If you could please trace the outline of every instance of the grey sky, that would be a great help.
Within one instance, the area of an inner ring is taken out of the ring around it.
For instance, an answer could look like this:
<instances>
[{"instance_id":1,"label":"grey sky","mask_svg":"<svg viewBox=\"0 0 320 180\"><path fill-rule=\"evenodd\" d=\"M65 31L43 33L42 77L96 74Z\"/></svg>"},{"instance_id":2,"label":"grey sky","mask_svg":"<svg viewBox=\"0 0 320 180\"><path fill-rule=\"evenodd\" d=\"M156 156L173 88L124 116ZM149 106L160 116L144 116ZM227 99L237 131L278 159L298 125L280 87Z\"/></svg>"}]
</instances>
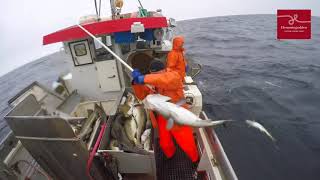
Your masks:
<instances>
[{"instance_id":1,"label":"grey sky","mask_svg":"<svg viewBox=\"0 0 320 180\"><path fill-rule=\"evenodd\" d=\"M95 13L93 0L2 0L0 7L0 60L1 64L0 69L0 76L24 64L56 51L61 47L61 43L46 46L42 46L42 36L66 27L76 24L81 16ZM161 9L166 16L176 18L177 20L216 16L246 14L275 14L277 9L311 9L314 16L320 16L320 0L227 0L141 0L145 8L150 10ZM129 12L136 11L138 6L137 0L124 0L124 5L123 12ZM109 6L106 2L110 0L103 0L103 15L109 15Z\"/></svg>"}]
</instances>

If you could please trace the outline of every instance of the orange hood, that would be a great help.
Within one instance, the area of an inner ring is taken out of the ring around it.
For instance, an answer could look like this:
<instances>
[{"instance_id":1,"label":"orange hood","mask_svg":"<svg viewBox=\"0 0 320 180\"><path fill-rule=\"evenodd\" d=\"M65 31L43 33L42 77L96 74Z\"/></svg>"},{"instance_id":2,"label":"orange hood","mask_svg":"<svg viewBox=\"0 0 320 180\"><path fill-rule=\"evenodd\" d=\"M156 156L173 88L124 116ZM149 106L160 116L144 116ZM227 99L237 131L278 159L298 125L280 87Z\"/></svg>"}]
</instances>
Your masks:
<instances>
[{"instance_id":1,"label":"orange hood","mask_svg":"<svg viewBox=\"0 0 320 180\"><path fill-rule=\"evenodd\" d=\"M174 38L173 41L173 50L184 51L183 44L184 46L184 37L180 36L178 36Z\"/></svg>"}]
</instances>

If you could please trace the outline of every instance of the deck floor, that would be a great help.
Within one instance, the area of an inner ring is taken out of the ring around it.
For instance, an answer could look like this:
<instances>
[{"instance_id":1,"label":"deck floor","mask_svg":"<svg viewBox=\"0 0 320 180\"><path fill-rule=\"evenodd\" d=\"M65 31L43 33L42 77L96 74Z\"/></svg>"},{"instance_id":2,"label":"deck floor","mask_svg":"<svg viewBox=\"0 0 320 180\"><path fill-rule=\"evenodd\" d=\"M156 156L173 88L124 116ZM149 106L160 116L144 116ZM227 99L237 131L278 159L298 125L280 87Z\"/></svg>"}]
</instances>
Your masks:
<instances>
[{"instance_id":1,"label":"deck floor","mask_svg":"<svg viewBox=\"0 0 320 180\"><path fill-rule=\"evenodd\" d=\"M196 172L196 167L192 162L182 150L176 143L176 152L174 156L170 159L167 158L161 149L159 143L159 138L155 138L154 143L154 148L156 164L156 172L157 180L191 180L198 179L198 176Z\"/></svg>"}]
</instances>

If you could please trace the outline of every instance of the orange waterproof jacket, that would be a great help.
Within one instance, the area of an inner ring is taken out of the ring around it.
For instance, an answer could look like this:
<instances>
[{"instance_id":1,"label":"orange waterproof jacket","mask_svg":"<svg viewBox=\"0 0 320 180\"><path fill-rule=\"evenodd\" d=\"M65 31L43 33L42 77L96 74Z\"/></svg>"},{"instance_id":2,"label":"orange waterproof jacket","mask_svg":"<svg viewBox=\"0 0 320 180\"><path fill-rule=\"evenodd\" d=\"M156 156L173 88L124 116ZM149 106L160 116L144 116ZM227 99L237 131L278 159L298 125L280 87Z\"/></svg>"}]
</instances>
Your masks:
<instances>
[{"instance_id":1,"label":"orange waterproof jacket","mask_svg":"<svg viewBox=\"0 0 320 180\"><path fill-rule=\"evenodd\" d=\"M184 97L183 92L183 85L178 73L174 71L163 71L165 72L160 72L152 74L149 74L145 75L144 82L155 87L156 92L169 97L171 98L171 102L175 103L182 99ZM132 87L135 94L137 98L141 100L145 98L148 94L150 94L154 93L150 88L144 85L133 84ZM153 127L156 129L157 125L154 114L150 111L150 116Z\"/></svg>"},{"instance_id":2,"label":"orange waterproof jacket","mask_svg":"<svg viewBox=\"0 0 320 180\"><path fill-rule=\"evenodd\" d=\"M183 85L178 73L174 71L162 71L164 72L159 72L145 75L144 79L144 83L147 84L154 86L156 89L157 93L167 96L171 98L171 102L175 103L182 99L184 97L183 90ZM138 99L143 99L149 94L153 92L147 87L147 86L143 85L132 85L133 88Z\"/></svg>"},{"instance_id":3,"label":"orange waterproof jacket","mask_svg":"<svg viewBox=\"0 0 320 180\"><path fill-rule=\"evenodd\" d=\"M184 48L183 50L184 39L182 36L178 36L173 39L173 46L172 50L168 53L167 60L167 66L166 66L169 71L177 71L184 82L184 76L185 78L186 74L185 70L187 63L184 56Z\"/></svg>"},{"instance_id":4,"label":"orange waterproof jacket","mask_svg":"<svg viewBox=\"0 0 320 180\"><path fill-rule=\"evenodd\" d=\"M150 111L150 117L153 128L159 128L159 137L160 141L159 143L162 150L167 157L167 158L171 158L175 154L176 148L174 144L173 137L177 143L180 147L187 155L191 160L193 162L198 162L199 158L197 147L193 136L193 132L192 127L184 125L179 125L175 124L171 130L167 130L166 127L167 121L161 115L155 116L155 114ZM171 102L175 103L184 97L183 92L183 85L179 73L175 71L168 71L167 71L150 74L145 75L144 82L155 87L155 91L161 94L172 98ZM138 99L143 99L149 94L155 93L151 89L144 85L137 85L133 84L132 87Z\"/></svg>"}]
</instances>

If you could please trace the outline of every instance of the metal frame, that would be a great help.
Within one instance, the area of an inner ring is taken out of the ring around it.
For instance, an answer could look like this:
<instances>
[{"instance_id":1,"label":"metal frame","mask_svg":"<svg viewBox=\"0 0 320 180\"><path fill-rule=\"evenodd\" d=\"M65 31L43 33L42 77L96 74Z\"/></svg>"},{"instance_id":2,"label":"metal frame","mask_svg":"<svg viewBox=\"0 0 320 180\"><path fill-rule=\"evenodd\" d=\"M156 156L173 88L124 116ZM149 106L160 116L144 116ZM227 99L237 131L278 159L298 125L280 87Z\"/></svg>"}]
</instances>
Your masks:
<instances>
[{"instance_id":1,"label":"metal frame","mask_svg":"<svg viewBox=\"0 0 320 180\"><path fill-rule=\"evenodd\" d=\"M215 180L218 179L237 180L239 180L238 179L232 166L222 146L222 145L213 128L199 128L198 133L201 137L204 140L202 145L204 148L203 154L200 161L199 166L205 167L209 172L206 172L211 176L209 177ZM204 111L203 110L200 114L200 118L205 119L203 120L208 120L208 118ZM213 169L208 170L207 167L213 167ZM216 174L219 173L219 175Z\"/></svg>"},{"instance_id":2,"label":"metal frame","mask_svg":"<svg viewBox=\"0 0 320 180\"><path fill-rule=\"evenodd\" d=\"M81 44L77 44L73 46L74 48L74 49L76 56L78 56L79 58L79 56L83 56L87 55L88 52L87 51L85 43L79 43ZM75 49L77 46L81 46L79 45L84 46L85 50L85 54L79 55L77 53L76 49Z\"/></svg>"},{"instance_id":3,"label":"metal frame","mask_svg":"<svg viewBox=\"0 0 320 180\"><path fill-rule=\"evenodd\" d=\"M75 67L80 66L88 65L90 64L94 64L94 59L91 52L90 43L88 39L85 39L81 40L68 42L69 49L71 54L72 60ZM71 44L82 42L85 42L83 41L87 41L88 45L88 49L89 48L87 52L88 53L90 53L91 61L90 63L81 64L77 65L76 64L74 60L74 57L78 57L79 56L75 56L72 51Z\"/></svg>"},{"instance_id":4,"label":"metal frame","mask_svg":"<svg viewBox=\"0 0 320 180\"><path fill-rule=\"evenodd\" d=\"M61 100L64 100L64 98L63 98L57 94L53 92L46 87L41 84L37 81L35 81L33 82L26 87L20 91L14 96L10 99L8 101L9 106L12 107L12 103L19 98L19 97L25 93L30 89L35 86L38 86L49 93L50 94L56 97Z\"/></svg>"}]
</instances>

